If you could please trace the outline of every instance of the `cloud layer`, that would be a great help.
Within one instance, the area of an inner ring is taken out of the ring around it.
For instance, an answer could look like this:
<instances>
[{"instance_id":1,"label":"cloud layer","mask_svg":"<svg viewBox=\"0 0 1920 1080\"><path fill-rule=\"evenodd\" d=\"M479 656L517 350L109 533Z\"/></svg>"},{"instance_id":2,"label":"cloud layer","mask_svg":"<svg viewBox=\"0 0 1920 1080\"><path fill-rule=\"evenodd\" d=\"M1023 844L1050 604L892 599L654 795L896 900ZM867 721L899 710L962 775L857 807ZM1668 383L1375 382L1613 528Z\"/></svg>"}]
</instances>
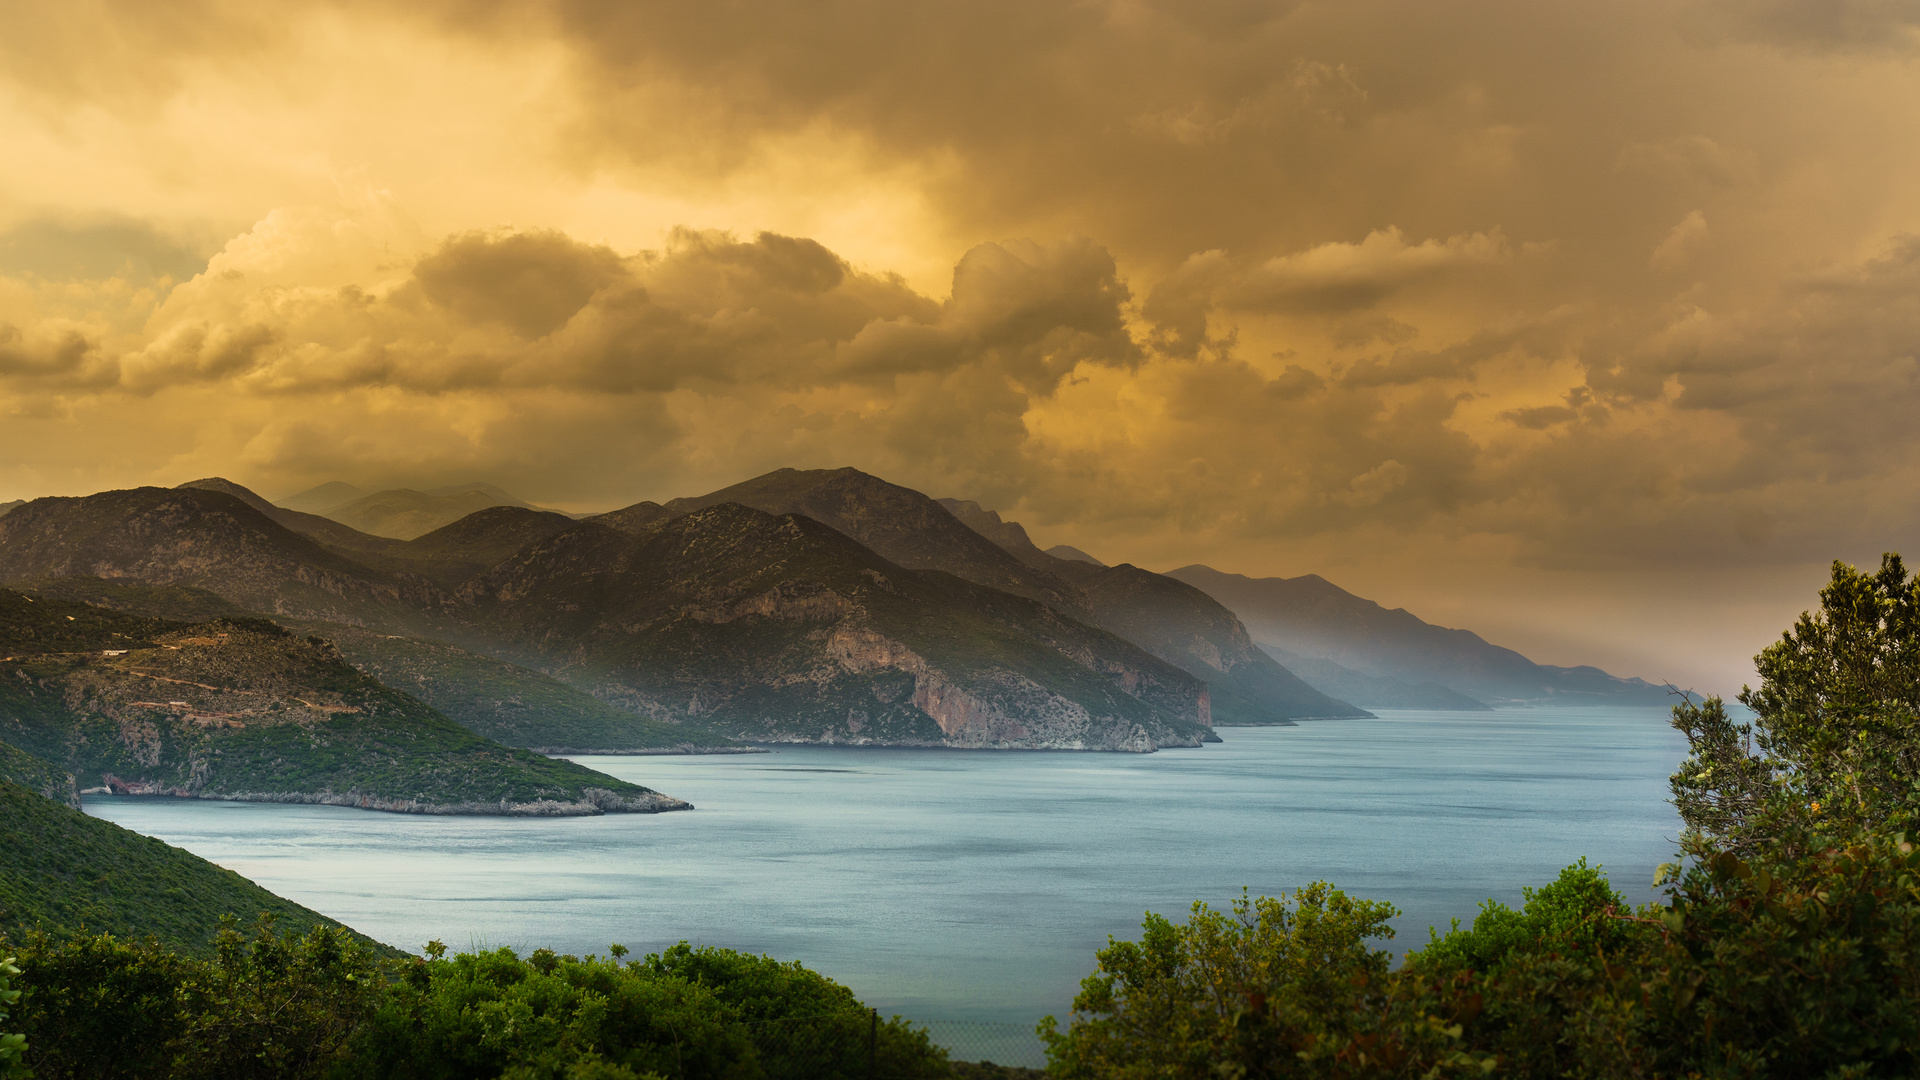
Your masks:
<instances>
[{"instance_id":1,"label":"cloud layer","mask_svg":"<svg viewBox=\"0 0 1920 1080\"><path fill-rule=\"evenodd\" d=\"M1561 610L1629 595L1566 659L1748 653L1775 630L1727 602L1677 640L1635 646L1619 626L1666 603L1677 579L1796 583L1828 557L1868 558L1919 538L1920 160L1919 12L1890 1L1653 4L1158 2L691 6L585 0L255 5L196 0L163 19L126 0L27 5L23 32L0 39L0 130L13 157L0 196L0 499L223 472L277 494L327 479L421 484L487 477L536 498L587 507L688 493L781 465L857 465L939 494L974 498L1103 556L1287 574L1316 570L1435 609L1472 594L1459 619L1531 633L1528 596Z\"/></svg>"}]
</instances>

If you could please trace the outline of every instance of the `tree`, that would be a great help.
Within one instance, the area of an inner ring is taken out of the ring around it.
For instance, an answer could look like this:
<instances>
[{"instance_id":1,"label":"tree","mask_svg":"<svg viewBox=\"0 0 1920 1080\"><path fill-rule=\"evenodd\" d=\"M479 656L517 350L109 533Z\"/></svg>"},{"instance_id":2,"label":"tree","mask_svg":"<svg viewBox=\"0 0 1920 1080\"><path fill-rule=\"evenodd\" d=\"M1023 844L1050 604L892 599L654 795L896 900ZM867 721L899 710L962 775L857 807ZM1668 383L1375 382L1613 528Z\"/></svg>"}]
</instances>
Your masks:
<instances>
[{"instance_id":1,"label":"tree","mask_svg":"<svg viewBox=\"0 0 1920 1080\"><path fill-rule=\"evenodd\" d=\"M1736 699L1756 714L1751 724L1734 722L1717 696L1675 707L1673 724L1687 735L1692 752L1670 783L1691 844L1747 857L1772 848L1789 857L1808 849L1808 837L1909 829L1920 809L1920 578L1909 577L1898 554L1887 554L1874 575L1836 561L1817 613L1808 613L1755 659L1761 686L1744 688Z\"/></svg>"}]
</instances>

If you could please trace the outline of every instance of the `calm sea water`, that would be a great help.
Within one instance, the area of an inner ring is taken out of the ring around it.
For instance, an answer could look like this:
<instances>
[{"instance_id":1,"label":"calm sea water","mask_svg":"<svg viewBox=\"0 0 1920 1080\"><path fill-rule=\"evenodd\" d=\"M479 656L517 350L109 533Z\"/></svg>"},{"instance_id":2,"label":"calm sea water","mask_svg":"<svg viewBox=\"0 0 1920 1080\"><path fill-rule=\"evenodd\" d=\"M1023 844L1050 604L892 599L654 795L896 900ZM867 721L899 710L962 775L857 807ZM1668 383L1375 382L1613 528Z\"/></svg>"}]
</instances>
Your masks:
<instances>
[{"instance_id":1,"label":"calm sea water","mask_svg":"<svg viewBox=\"0 0 1920 1080\"><path fill-rule=\"evenodd\" d=\"M1483 713L1389 712L1376 719L1222 731L1224 744L1145 755L785 747L772 754L704 757L580 757L584 764L693 801L694 813L551 820L420 817L337 808L90 796L87 812L188 849L381 940L413 950L426 941L602 953L615 940L643 953L684 939L798 960L846 984L883 1011L922 1019L1030 1022L1047 1012L1063 1016L1107 935L1131 936L1146 909L1179 916L1197 898L1222 906L1242 890L1271 894L1319 879L1400 907L1398 949L1424 943L1427 926L1471 915L1490 896L1512 903L1582 855L1601 864L1630 900L1642 901L1679 828L1664 787L1685 747L1660 710L1536 710Z\"/></svg>"}]
</instances>

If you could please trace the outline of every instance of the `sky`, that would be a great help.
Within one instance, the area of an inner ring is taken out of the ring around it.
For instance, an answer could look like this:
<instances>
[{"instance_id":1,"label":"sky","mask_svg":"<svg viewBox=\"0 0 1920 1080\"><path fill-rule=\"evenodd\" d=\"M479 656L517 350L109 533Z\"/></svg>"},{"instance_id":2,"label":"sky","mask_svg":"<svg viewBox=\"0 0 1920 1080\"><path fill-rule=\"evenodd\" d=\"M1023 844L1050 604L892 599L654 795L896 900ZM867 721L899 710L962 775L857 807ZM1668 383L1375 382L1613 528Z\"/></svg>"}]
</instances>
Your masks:
<instances>
[{"instance_id":1,"label":"sky","mask_svg":"<svg viewBox=\"0 0 1920 1080\"><path fill-rule=\"evenodd\" d=\"M857 467L935 496L974 499L1055 542L1159 570L1197 562L1256 576L1318 573L1357 593L1556 662L1728 692L1751 677L1750 657L1812 603L1832 559L1864 564L1920 541L1920 8L1917 0L1611 0L1607 3L1167 0L675 4L632 0L335 2L24 0L0 50L0 501L224 475L275 499L336 478L370 488L490 481L541 504L588 511L702 492L778 467Z\"/></svg>"}]
</instances>

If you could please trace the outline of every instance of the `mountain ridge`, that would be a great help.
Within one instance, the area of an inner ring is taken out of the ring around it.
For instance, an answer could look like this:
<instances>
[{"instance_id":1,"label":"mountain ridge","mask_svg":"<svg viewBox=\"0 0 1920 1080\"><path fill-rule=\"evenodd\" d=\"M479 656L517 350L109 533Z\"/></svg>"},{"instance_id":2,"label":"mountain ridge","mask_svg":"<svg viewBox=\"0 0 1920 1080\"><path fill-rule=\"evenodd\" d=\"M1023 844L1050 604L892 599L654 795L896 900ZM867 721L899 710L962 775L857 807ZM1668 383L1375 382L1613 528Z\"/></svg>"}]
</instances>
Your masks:
<instances>
[{"instance_id":1,"label":"mountain ridge","mask_svg":"<svg viewBox=\"0 0 1920 1080\"><path fill-rule=\"evenodd\" d=\"M1593 667L1562 668L1538 664L1516 651L1492 644L1471 631L1428 624L1403 608L1390 609L1355 595L1313 573L1295 578L1251 578L1192 563L1167 574L1203 590L1237 612L1259 639L1285 651L1328 660L1362 674L1416 683L1430 682L1493 705L1536 703L1666 705L1666 689L1635 678L1620 678Z\"/></svg>"}]
</instances>

